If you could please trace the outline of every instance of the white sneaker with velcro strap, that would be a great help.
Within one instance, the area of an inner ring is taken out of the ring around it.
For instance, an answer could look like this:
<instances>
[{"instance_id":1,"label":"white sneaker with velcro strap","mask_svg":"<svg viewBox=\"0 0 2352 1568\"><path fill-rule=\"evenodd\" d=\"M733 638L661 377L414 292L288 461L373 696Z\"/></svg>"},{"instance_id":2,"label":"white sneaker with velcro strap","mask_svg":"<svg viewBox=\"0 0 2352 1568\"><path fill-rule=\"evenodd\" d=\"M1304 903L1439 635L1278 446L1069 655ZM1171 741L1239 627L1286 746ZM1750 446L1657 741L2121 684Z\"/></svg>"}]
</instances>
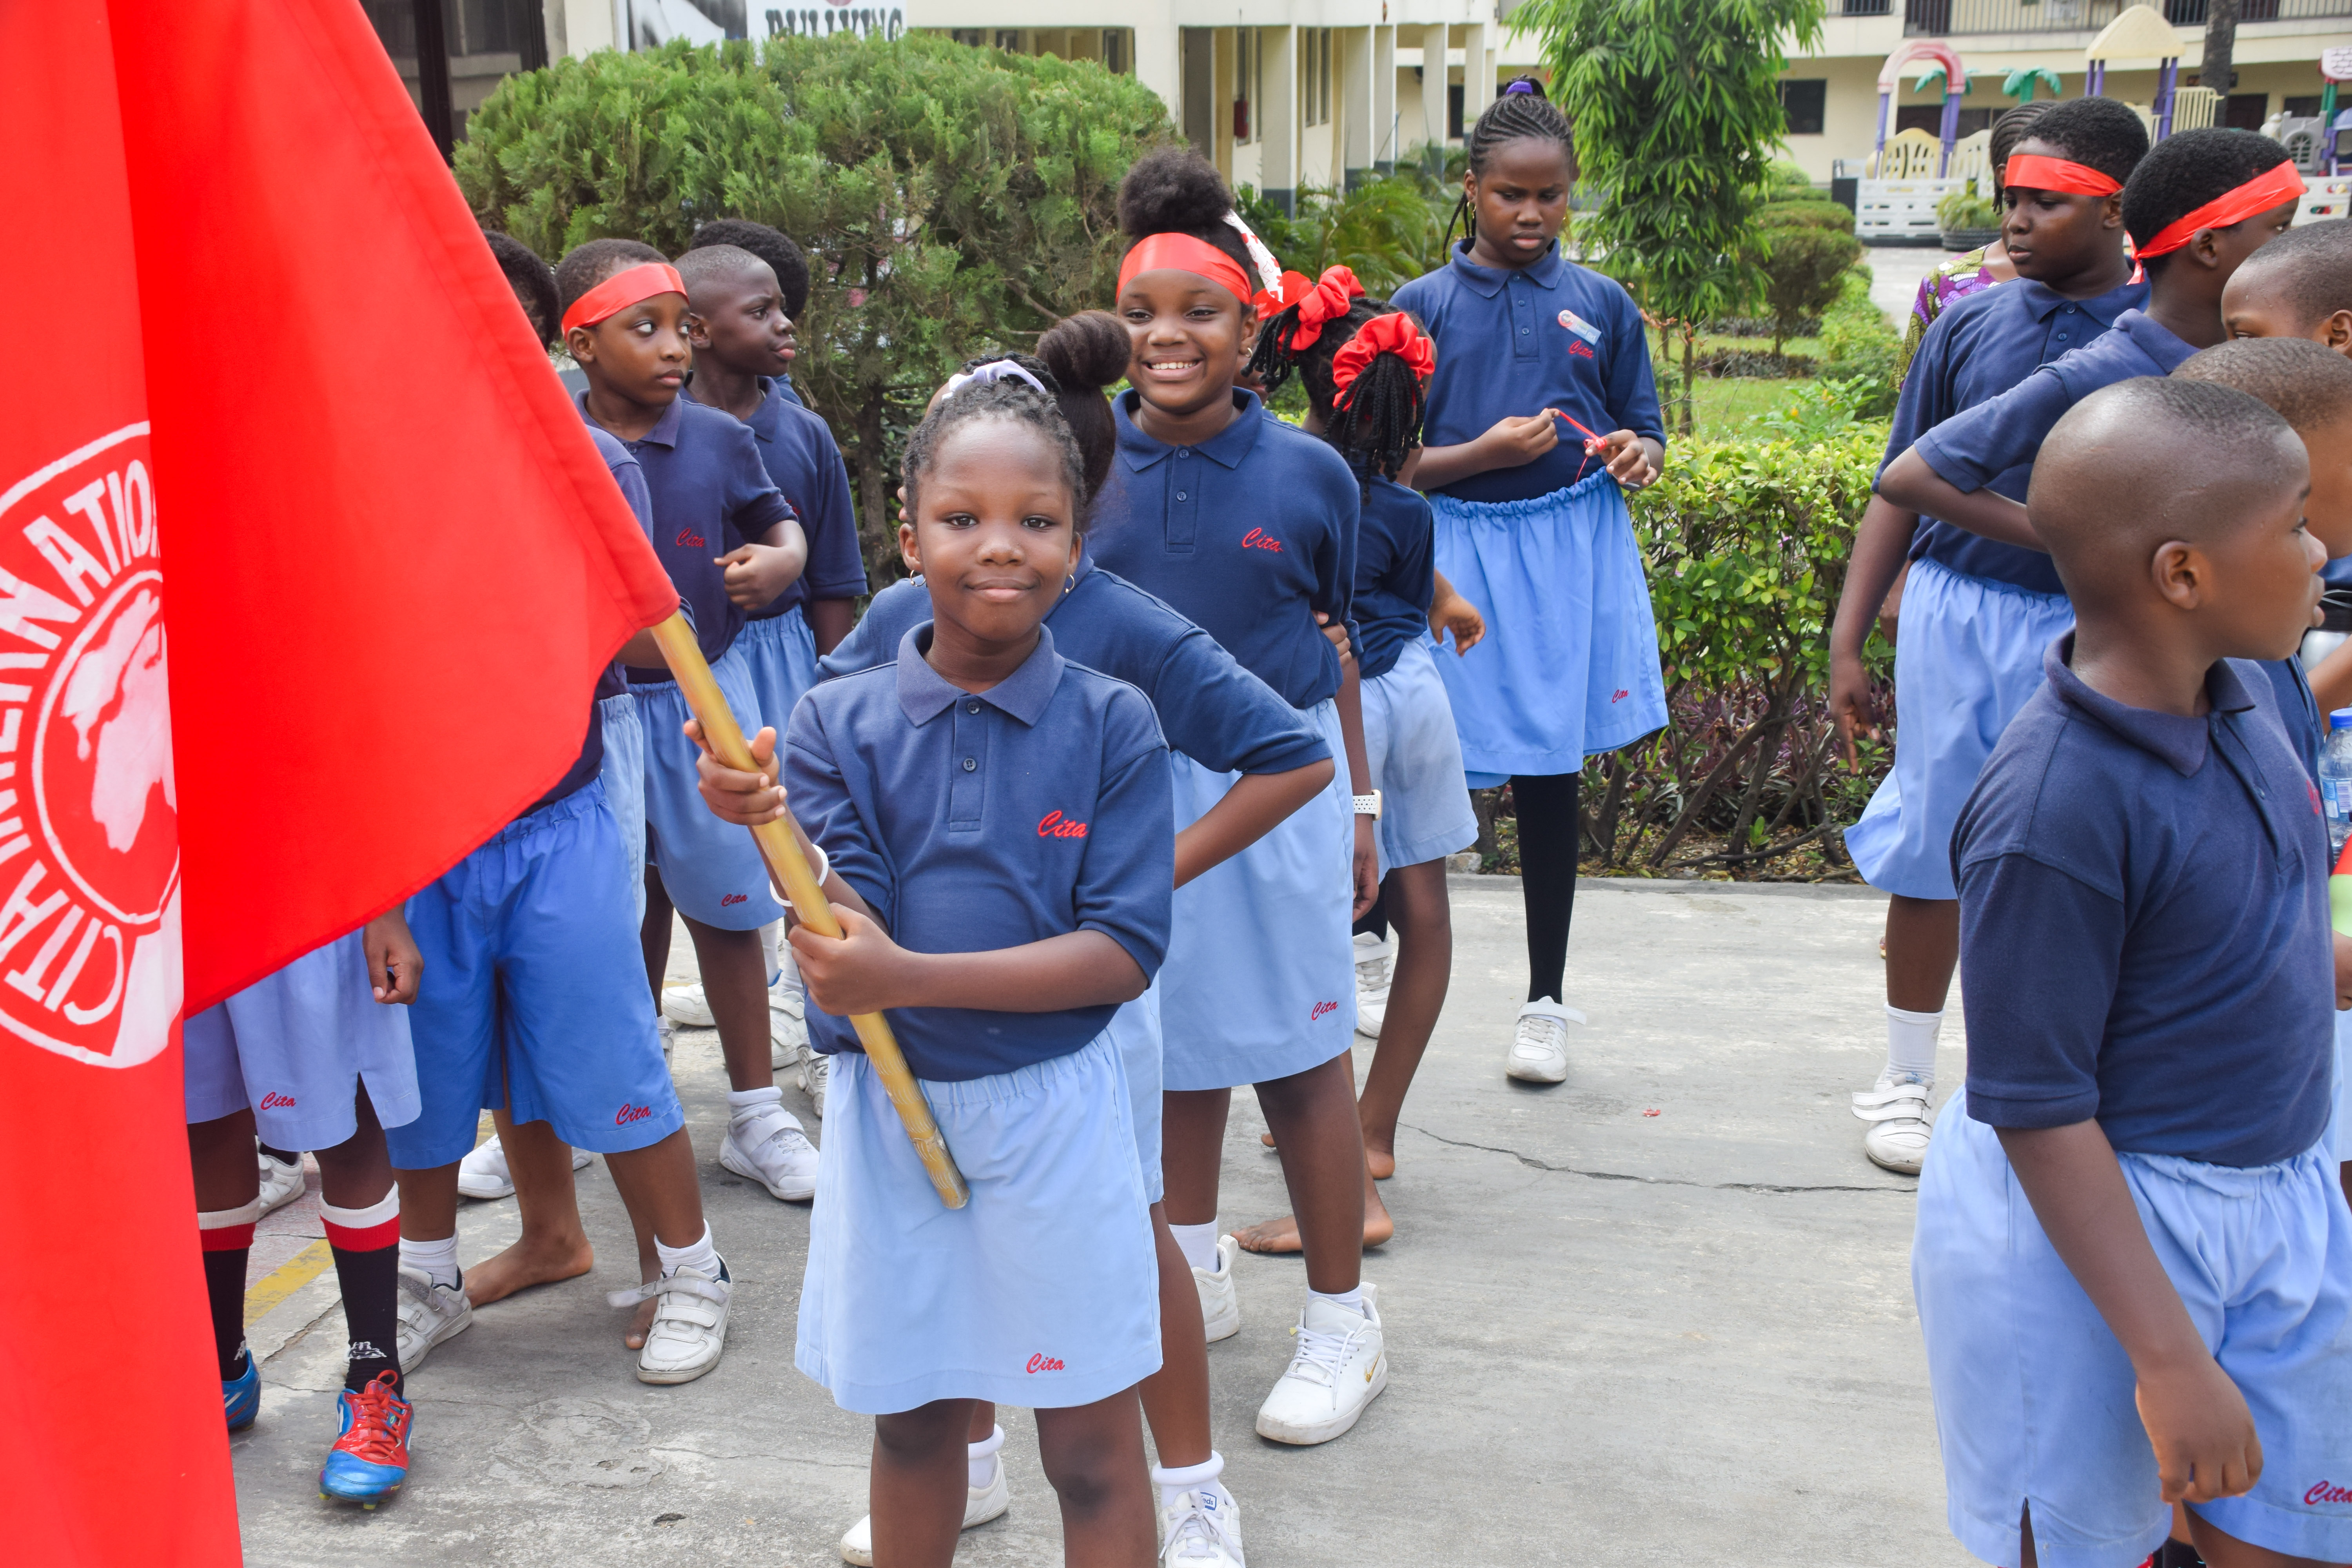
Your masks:
<instances>
[{"instance_id":1,"label":"white sneaker with velcro strap","mask_svg":"<svg viewBox=\"0 0 2352 1568\"><path fill-rule=\"evenodd\" d=\"M420 1269L402 1268L398 1271L396 1311L397 1330L396 1352L404 1377L419 1370L433 1349L471 1327L473 1307L461 1283L456 1287L439 1284Z\"/></svg>"},{"instance_id":2,"label":"white sneaker with velcro strap","mask_svg":"<svg viewBox=\"0 0 2352 1568\"><path fill-rule=\"evenodd\" d=\"M781 1091L772 1089L763 1092L773 1097L734 1112L719 1154L722 1168L760 1184L773 1196L783 1201L808 1201L814 1196L819 1154L797 1119L779 1103Z\"/></svg>"},{"instance_id":3,"label":"white sneaker with velcro strap","mask_svg":"<svg viewBox=\"0 0 2352 1568\"><path fill-rule=\"evenodd\" d=\"M1933 1081L1910 1073L1898 1074L1885 1071L1871 1089L1855 1092L1852 1098L1853 1114L1867 1124L1864 1141L1864 1154L1876 1165L1899 1174L1918 1175L1931 1138L1934 1112L1930 1107Z\"/></svg>"},{"instance_id":4,"label":"white sneaker with velcro strap","mask_svg":"<svg viewBox=\"0 0 2352 1568\"><path fill-rule=\"evenodd\" d=\"M258 1194L262 1214L266 1215L302 1195L306 1188L304 1171L299 1155L289 1163L280 1162L268 1152L257 1148L260 1182Z\"/></svg>"},{"instance_id":5,"label":"white sneaker with velcro strap","mask_svg":"<svg viewBox=\"0 0 2352 1568\"><path fill-rule=\"evenodd\" d=\"M650 1384L679 1384L699 1378L717 1365L722 1354L730 1310L731 1281L723 1258L719 1259L719 1277L714 1280L696 1268L681 1268L658 1281L632 1289L609 1293L607 1300L614 1308L629 1308L647 1300L657 1300L657 1308L640 1355L636 1377Z\"/></svg>"},{"instance_id":6,"label":"white sneaker with velcro strap","mask_svg":"<svg viewBox=\"0 0 2352 1568\"><path fill-rule=\"evenodd\" d=\"M458 1191L464 1196L477 1200L492 1201L513 1195L515 1189L506 1154L499 1136L494 1134L463 1157L459 1163ZM572 1168L576 1172L587 1167L592 1158L587 1151L574 1147L572 1152Z\"/></svg>"},{"instance_id":7,"label":"white sneaker with velcro strap","mask_svg":"<svg viewBox=\"0 0 2352 1568\"><path fill-rule=\"evenodd\" d=\"M1002 1517L1009 1509L1009 1489L1004 1468L999 1458L990 1482L984 1487L967 1487L967 1504L960 1529L967 1531ZM871 1515L860 1519L840 1540L836 1548L842 1560L856 1568L874 1568Z\"/></svg>"},{"instance_id":8,"label":"white sneaker with velcro strap","mask_svg":"<svg viewBox=\"0 0 2352 1568\"><path fill-rule=\"evenodd\" d=\"M709 1006L704 986L697 983L666 987L661 994L661 1015L679 1026L701 1028L716 1027L716 1019Z\"/></svg>"},{"instance_id":9,"label":"white sneaker with velcro strap","mask_svg":"<svg viewBox=\"0 0 2352 1568\"><path fill-rule=\"evenodd\" d=\"M1237 1334L1242 1324L1236 1289L1232 1271L1240 1248L1235 1238L1229 1235L1219 1237L1216 1249L1217 1266L1213 1270L1194 1267L1191 1269L1202 1309L1206 1343L1213 1343Z\"/></svg>"},{"instance_id":10,"label":"white sneaker with velcro strap","mask_svg":"<svg viewBox=\"0 0 2352 1568\"><path fill-rule=\"evenodd\" d=\"M1370 1040L1379 1038L1391 986L1394 941L1383 941L1368 932L1359 932L1351 939L1356 983L1357 1020L1354 1032Z\"/></svg>"},{"instance_id":11,"label":"white sneaker with velcro strap","mask_svg":"<svg viewBox=\"0 0 2352 1568\"><path fill-rule=\"evenodd\" d=\"M1569 1072L1568 1025L1584 1026L1588 1021L1582 1013L1549 998L1526 1003L1517 1019L1513 1042L1507 1058L1506 1073L1512 1079L1538 1083L1563 1082Z\"/></svg>"}]
</instances>

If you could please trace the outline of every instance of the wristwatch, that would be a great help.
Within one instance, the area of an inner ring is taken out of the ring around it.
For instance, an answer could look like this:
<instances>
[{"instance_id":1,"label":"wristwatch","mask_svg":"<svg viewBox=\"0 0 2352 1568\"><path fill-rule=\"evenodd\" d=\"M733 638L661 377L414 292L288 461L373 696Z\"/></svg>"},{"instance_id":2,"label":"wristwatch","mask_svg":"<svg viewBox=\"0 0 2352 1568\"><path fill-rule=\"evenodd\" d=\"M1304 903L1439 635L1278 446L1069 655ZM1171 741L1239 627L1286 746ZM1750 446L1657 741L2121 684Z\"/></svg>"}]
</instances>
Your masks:
<instances>
[{"instance_id":1,"label":"wristwatch","mask_svg":"<svg viewBox=\"0 0 2352 1568\"><path fill-rule=\"evenodd\" d=\"M1377 788L1368 793L1352 795L1352 810L1354 815L1378 819L1381 814L1381 794Z\"/></svg>"}]
</instances>

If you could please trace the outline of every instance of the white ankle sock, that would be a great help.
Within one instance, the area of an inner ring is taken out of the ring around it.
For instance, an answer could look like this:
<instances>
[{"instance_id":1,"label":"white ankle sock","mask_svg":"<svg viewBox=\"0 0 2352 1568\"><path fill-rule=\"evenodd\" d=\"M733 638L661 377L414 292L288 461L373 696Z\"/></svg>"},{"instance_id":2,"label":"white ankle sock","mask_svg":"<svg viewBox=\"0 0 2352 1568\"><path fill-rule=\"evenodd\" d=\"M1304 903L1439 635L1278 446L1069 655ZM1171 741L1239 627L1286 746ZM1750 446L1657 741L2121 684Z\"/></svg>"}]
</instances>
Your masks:
<instances>
[{"instance_id":1,"label":"white ankle sock","mask_svg":"<svg viewBox=\"0 0 2352 1568\"><path fill-rule=\"evenodd\" d=\"M710 1230L707 1223L699 1240L683 1247L672 1247L656 1240L656 1247L662 1276L666 1279L682 1268L692 1268L712 1280L719 1279L720 1266L715 1249Z\"/></svg>"},{"instance_id":2,"label":"white ankle sock","mask_svg":"<svg viewBox=\"0 0 2352 1568\"><path fill-rule=\"evenodd\" d=\"M1179 1468L1152 1468L1151 1480L1159 1489L1161 1508L1172 1506L1184 1492L1220 1479L1224 1464L1222 1456L1213 1449L1208 1460L1199 1465Z\"/></svg>"},{"instance_id":3,"label":"white ankle sock","mask_svg":"<svg viewBox=\"0 0 2352 1568\"><path fill-rule=\"evenodd\" d=\"M730 1126L739 1126L761 1106L781 1102L782 1089L772 1084L765 1088L729 1092L727 1100L730 1114Z\"/></svg>"},{"instance_id":4,"label":"white ankle sock","mask_svg":"<svg viewBox=\"0 0 2352 1568\"><path fill-rule=\"evenodd\" d=\"M767 984L772 987L779 978L778 951L787 945L782 942L783 922L780 920L758 928L761 950L766 969Z\"/></svg>"},{"instance_id":5,"label":"white ankle sock","mask_svg":"<svg viewBox=\"0 0 2352 1568\"><path fill-rule=\"evenodd\" d=\"M996 1456L1004 1443L1005 1436L1001 1425L992 1427L991 1436L980 1441L968 1444L968 1486L974 1489L986 1488L992 1480L998 1462Z\"/></svg>"},{"instance_id":6,"label":"white ankle sock","mask_svg":"<svg viewBox=\"0 0 2352 1568\"><path fill-rule=\"evenodd\" d=\"M404 1237L399 1240L399 1262L401 1268L423 1272L436 1284L457 1289L463 1279L457 1259L457 1237L453 1236L438 1241L418 1241Z\"/></svg>"},{"instance_id":7,"label":"white ankle sock","mask_svg":"<svg viewBox=\"0 0 2352 1568\"><path fill-rule=\"evenodd\" d=\"M1171 1225L1170 1231L1191 1267L1213 1272L1218 1267L1218 1224L1214 1219L1202 1225Z\"/></svg>"},{"instance_id":8,"label":"white ankle sock","mask_svg":"<svg viewBox=\"0 0 2352 1568\"><path fill-rule=\"evenodd\" d=\"M1936 1075L1937 1045L1944 1011L1918 1012L1898 1008L1890 1004L1885 1006L1888 1022L1888 1059L1885 1078L1891 1079L1909 1074L1931 1084Z\"/></svg>"},{"instance_id":9,"label":"white ankle sock","mask_svg":"<svg viewBox=\"0 0 2352 1568\"><path fill-rule=\"evenodd\" d=\"M1329 1301L1360 1316L1369 1316L1365 1305L1360 1286L1346 1293L1328 1293L1310 1290L1310 1298Z\"/></svg>"},{"instance_id":10,"label":"white ankle sock","mask_svg":"<svg viewBox=\"0 0 2352 1568\"><path fill-rule=\"evenodd\" d=\"M782 922L779 922L774 929L777 934L774 948L776 979L771 981L772 989L781 986L796 992L805 990L799 970L795 954L785 936Z\"/></svg>"}]
</instances>

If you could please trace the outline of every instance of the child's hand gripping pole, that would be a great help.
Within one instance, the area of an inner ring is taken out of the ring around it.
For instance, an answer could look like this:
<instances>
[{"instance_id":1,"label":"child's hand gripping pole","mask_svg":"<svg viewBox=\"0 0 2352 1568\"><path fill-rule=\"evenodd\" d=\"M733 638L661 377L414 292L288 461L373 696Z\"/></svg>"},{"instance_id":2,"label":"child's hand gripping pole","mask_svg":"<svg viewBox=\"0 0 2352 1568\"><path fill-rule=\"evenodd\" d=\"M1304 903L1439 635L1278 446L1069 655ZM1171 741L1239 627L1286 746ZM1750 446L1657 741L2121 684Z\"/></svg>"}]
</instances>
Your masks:
<instances>
[{"instance_id":1,"label":"child's hand gripping pole","mask_svg":"<svg viewBox=\"0 0 2352 1568\"><path fill-rule=\"evenodd\" d=\"M852 1016L852 1023L943 1204L951 1210L966 1205L970 1194L925 1100L884 1017L877 1013ZM694 632L681 613L652 628L665 659L719 763L746 772L759 771L732 712L700 651ZM797 840L790 815L751 830L773 874L784 890L799 921L819 935L838 939L844 934Z\"/></svg>"}]
</instances>

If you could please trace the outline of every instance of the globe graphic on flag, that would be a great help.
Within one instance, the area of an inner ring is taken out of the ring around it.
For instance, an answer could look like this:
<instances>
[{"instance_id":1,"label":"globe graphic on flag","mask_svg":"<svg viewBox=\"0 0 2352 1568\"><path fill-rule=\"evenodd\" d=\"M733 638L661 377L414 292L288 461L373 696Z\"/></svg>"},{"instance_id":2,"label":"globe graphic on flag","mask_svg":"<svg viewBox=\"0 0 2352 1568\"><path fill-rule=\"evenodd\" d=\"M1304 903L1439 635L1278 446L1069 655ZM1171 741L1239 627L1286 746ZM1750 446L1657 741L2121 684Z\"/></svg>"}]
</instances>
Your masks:
<instances>
[{"instance_id":1,"label":"globe graphic on flag","mask_svg":"<svg viewBox=\"0 0 2352 1568\"><path fill-rule=\"evenodd\" d=\"M176 879L177 845L176 788L173 767L165 634L159 584L151 574L127 581L93 614L53 683L38 754L47 827L62 868L107 915L133 927L152 923Z\"/></svg>"}]
</instances>

